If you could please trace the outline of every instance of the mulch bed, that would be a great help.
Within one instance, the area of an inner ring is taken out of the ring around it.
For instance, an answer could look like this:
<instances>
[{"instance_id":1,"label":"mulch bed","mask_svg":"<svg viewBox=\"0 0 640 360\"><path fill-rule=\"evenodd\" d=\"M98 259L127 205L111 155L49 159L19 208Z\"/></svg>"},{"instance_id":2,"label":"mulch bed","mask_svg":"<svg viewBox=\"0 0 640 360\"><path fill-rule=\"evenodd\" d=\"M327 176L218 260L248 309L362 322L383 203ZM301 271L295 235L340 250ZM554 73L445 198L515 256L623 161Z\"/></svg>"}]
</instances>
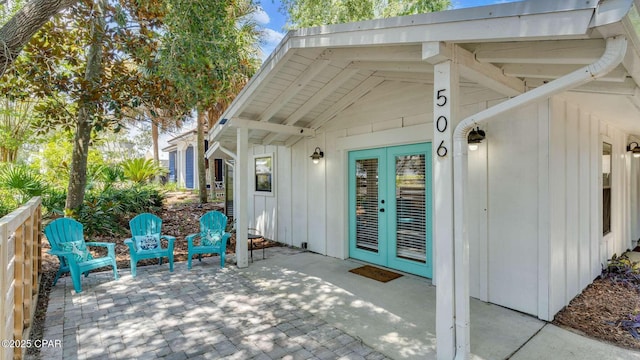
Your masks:
<instances>
[{"instance_id":1,"label":"mulch bed","mask_svg":"<svg viewBox=\"0 0 640 360\"><path fill-rule=\"evenodd\" d=\"M604 279L598 278L579 295L572 300L565 308L556 315L553 324L563 327L573 329L582 334L595 339L603 340L622 347L640 350L640 340L634 338L628 330L619 325L622 320L629 320L631 315L640 314L640 293L637 286L627 285L620 283L615 283L610 279Z\"/></svg>"},{"instance_id":2,"label":"mulch bed","mask_svg":"<svg viewBox=\"0 0 640 360\"><path fill-rule=\"evenodd\" d=\"M203 204L195 203L169 203L157 215L163 219L162 234L176 236L176 241L174 245L174 261L178 262L187 260L188 251L185 236L199 232L199 218L205 213L212 210L221 210L219 205L212 203ZM46 254L50 248L48 243L44 237L42 243L42 270L39 299L35 313L31 333L31 340L42 339L50 291L59 263L57 257ZM117 265L120 273L124 274L121 270L130 268L129 247L123 243L125 238L130 237L130 233L116 236L98 236L86 239L86 241L108 242L116 244L115 248ZM254 249L259 249L276 246L281 246L276 242L256 238L253 242ZM234 254L236 243L234 233L227 244L227 254ZM106 248L89 248L94 256L105 256ZM158 259L140 260L138 266L158 264ZM39 354L39 348L31 347L26 350L28 355L35 355ZM93 270L97 271L110 270L110 268ZM213 256L206 254L202 257Z\"/></svg>"}]
</instances>

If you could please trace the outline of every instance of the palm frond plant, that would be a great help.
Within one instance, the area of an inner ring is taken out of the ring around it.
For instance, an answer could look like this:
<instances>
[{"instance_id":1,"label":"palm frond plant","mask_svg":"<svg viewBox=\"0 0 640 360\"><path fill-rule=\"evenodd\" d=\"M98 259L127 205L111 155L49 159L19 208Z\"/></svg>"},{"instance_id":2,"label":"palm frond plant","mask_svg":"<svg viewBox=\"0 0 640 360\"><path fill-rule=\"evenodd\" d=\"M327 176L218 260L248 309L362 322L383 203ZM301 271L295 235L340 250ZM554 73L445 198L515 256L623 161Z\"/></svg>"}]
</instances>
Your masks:
<instances>
[{"instance_id":1,"label":"palm frond plant","mask_svg":"<svg viewBox=\"0 0 640 360\"><path fill-rule=\"evenodd\" d=\"M20 204L22 204L34 196L40 196L47 188L39 174L29 167L24 165L9 164L0 168L0 187L14 191L14 199Z\"/></svg>"},{"instance_id":2,"label":"palm frond plant","mask_svg":"<svg viewBox=\"0 0 640 360\"><path fill-rule=\"evenodd\" d=\"M152 159L137 158L133 159L125 160L122 165L124 176L127 179L137 183L145 183L160 175L164 174L168 171L162 167L156 164Z\"/></svg>"}]
</instances>

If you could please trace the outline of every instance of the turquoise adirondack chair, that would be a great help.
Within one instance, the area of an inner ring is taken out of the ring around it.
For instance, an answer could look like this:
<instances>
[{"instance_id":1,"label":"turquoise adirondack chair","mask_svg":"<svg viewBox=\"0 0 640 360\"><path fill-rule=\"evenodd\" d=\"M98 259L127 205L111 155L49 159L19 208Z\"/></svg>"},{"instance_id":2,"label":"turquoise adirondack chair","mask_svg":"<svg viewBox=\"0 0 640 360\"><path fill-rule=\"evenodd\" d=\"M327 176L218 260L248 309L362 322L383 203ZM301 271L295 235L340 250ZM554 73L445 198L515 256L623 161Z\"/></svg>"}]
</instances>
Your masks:
<instances>
[{"instance_id":1,"label":"turquoise adirondack chair","mask_svg":"<svg viewBox=\"0 0 640 360\"><path fill-rule=\"evenodd\" d=\"M134 217L129 223L132 236L131 238L125 239L124 243L128 245L130 252L131 275L135 278L137 274L136 267L138 261L146 259L158 258L161 266L164 257L168 258L170 272L173 272L174 253L173 255L174 247L175 237L161 234L162 219L155 215L148 213L143 213ZM166 248L161 247L161 239L166 239L168 243Z\"/></svg>"},{"instance_id":2,"label":"turquoise adirondack chair","mask_svg":"<svg viewBox=\"0 0 640 360\"><path fill-rule=\"evenodd\" d=\"M191 234L186 237L188 245L188 269L190 270L192 266L192 256L198 254L198 260L202 262L202 254L206 254L215 253L220 255L220 268L224 267L227 242L231 233L225 232L227 221L227 217L222 213L218 211L210 211L200 217L200 232L196 234ZM198 246L194 241L197 238L201 238Z\"/></svg>"},{"instance_id":3,"label":"turquoise adirondack chair","mask_svg":"<svg viewBox=\"0 0 640 360\"><path fill-rule=\"evenodd\" d=\"M79 222L73 219L67 218L60 218L53 221L45 227L44 232L51 247L49 254L57 256L60 264L53 283L54 286L62 274L70 272L76 294L82 292L81 281L81 274L88 276L90 270L108 266L112 267L114 277L117 281L118 277L115 253L115 244L102 242L84 242L83 225ZM108 252L107 256L98 258L94 258L88 250L86 246L106 247Z\"/></svg>"}]
</instances>

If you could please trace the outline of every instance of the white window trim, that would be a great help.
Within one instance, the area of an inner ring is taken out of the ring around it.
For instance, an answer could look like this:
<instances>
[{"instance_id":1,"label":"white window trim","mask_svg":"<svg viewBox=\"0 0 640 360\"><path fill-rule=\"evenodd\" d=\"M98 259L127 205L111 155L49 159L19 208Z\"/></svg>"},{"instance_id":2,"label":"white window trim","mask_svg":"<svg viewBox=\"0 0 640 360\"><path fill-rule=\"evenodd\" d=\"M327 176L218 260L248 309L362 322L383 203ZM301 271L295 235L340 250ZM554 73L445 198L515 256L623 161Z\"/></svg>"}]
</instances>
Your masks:
<instances>
[{"instance_id":1,"label":"white window trim","mask_svg":"<svg viewBox=\"0 0 640 360\"><path fill-rule=\"evenodd\" d=\"M254 196L275 197L276 195L276 183L277 179L276 168L276 157L274 152L266 152L268 153L255 154L252 156L251 169L251 186ZM271 191L260 191L256 190L255 175L255 161L257 160L255 159L269 157L271 158Z\"/></svg>"}]
</instances>

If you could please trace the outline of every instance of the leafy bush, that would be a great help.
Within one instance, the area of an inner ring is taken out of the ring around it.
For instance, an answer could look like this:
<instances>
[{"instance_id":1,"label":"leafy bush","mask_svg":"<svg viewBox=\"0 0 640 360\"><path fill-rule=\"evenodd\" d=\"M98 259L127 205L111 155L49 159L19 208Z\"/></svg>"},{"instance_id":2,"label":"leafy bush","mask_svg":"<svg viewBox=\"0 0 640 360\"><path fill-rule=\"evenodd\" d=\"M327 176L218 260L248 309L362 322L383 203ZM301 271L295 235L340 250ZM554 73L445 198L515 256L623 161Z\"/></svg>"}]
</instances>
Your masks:
<instances>
[{"instance_id":1,"label":"leafy bush","mask_svg":"<svg viewBox=\"0 0 640 360\"><path fill-rule=\"evenodd\" d=\"M52 188L48 188L42 195L42 204L44 209L43 211L45 217L50 217L56 214L60 215L64 214L64 211L66 199L66 191L60 189Z\"/></svg>"},{"instance_id":2,"label":"leafy bush","mask_svg":"<svg viewBox=\"0 0 640 360\"><path fill-rule=\"evenodd\" d=\"M109 189L115 184L119 182L124 181L125 178L123 168L119 165L110 165L108 166L104 166L101 173L101 179L104 185L103 188L105 190Z\"/></svg>"},{"instance_id":3,"label":"leafy bush","mask_svg":"<svg viewBox=\"0 0 640 360\"><path fill-rule=\"evenodd\" d=\"M136 185L129 188L125 188L121 189L113 187L102 192L91 192L86 194L84 203L78 212L72 215L83 224L86 233L90 235L101 234L122 234L126 232L126 223L125 219L130 215L145 212L156 212L161 209L164 196L158 189L152 186Z\"/></svg>"},{"instance_id":4,"label":"leafy bush","mask_svg":"<svg viewBox=\"0 0 640 360\"><path fill-rule=\"evenodd\" d=\"M12 191L5 189L0 189L0 218L8 214L20 206L20 205L15 199L12 195Z\"/></svg>"},{"instance_id":5,"label":"leafy bush","mask_svg":"<svg viewBox=\"0 0 640 360\"><path fill-rule=\"evenodd\" d=\"M623 284L624 285L634 287L640 291L640 263L636 262L632 262L625 254L618 257L615 253L605 266L603 266L601 278L605 279L609 279L615 283Z\"/></svg>"}]
</instances>

